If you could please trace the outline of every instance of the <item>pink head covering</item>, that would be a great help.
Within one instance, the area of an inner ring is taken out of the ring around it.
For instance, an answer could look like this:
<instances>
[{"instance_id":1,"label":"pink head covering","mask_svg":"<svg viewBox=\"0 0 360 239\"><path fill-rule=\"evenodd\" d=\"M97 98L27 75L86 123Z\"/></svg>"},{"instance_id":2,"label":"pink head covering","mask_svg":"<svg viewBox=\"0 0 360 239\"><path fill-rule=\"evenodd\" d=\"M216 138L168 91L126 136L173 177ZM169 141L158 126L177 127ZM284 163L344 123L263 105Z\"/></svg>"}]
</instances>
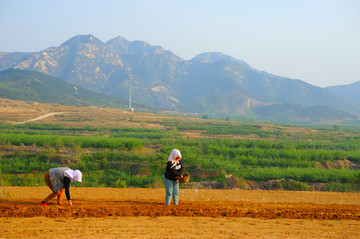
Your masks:
<instances>
[{"instance_id":1,"label":"pink head covering","mask_svg":"<svg viewBox=\"0 0 360 239\"><path fill-rule=\"evenodd\" d=\"M76 169L77 170L70 170L72 169L65 171L66 175L69 176L70 180L71 178L71 182L74 180L78 182L82 182L82 173L80 171Z\"/></svg>"},{"instance_id":2,"label":"pink head covering","mask_svg":"<svg viewBox=\"0 0 360 239\"><path fill-rule=\"evenodd\" d=\"M180 151L176 149L173 149L170 154L168 160L168 161L172 162L172 166L171 168L175 166L175 165L179 162L175 160L177 156L180 156L180 160L182 157Z\"/></svg>"}]
</instances>

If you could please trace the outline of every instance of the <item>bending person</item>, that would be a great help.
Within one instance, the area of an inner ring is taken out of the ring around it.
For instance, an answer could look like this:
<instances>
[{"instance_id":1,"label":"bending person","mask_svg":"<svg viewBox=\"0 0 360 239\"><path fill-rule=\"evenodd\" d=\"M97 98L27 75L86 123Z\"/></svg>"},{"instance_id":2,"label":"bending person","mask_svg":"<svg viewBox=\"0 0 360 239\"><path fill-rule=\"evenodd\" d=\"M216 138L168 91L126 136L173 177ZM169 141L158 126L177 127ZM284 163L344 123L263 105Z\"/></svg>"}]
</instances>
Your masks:
<instances>
[{"instance_id":1,"label":"bending person","mask_svg":"<svg viewBox=\"0 0 360 239\"><path fill-rule=\"evenodd\" d=\"M46 172L44 176L45 181L49 187L52 191L52 193L41 202L40 205L45 205L55 197L57 196L58 198L58 205L62 205L63 192L65 191L66 196L70 206L73 206L72 199L71 201L69 187L70 189L70 183L73 181L82 182L82 173L78 170L73 170L67 167L60 167L56 168L53 168Z\"/></svg>"},{"instance_id":2,"label":"bending person","mask_svg":"<svg viewBox=\"0 0 360 239\"><path fill-rule=\"evenodd\" d=\"M173 205L178 205L179 185L178 179L184 176L182 174L183 170L183 166L180 160L181 160L182 157L180 151L176 149L173 149L170 154L169 158L168 159L166 170L164 177L164 182L166 190L165 203L170 206L171 198L172 196L173 200Z\"/></svg>"}]
</instances>

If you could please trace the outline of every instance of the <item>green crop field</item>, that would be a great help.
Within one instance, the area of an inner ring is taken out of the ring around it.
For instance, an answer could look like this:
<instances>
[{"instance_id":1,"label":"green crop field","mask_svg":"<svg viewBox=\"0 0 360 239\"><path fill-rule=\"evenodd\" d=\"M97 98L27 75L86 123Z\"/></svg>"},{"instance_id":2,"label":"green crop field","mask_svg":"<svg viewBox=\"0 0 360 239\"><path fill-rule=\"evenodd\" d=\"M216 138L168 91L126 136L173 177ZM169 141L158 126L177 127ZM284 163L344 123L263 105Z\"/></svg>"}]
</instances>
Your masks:
<instances>
[{"instance_id":1,"label":"green crop field","mask_svg":"<svg viewBox=\"0 0 360 239\"><path fill-rule=\"evenodd\" d=\"M168 155L173 148L179 149L183 156L183 163L191 175L191 182L187 187L201 187L206 182L216 184L216 188L260 189L343 191L356 192L360 189L360 132L357 128L345 129L334 127L316 129L275 125L200 119L139 113L126 114L121 116L108 115L106 110L101 112L101 119L96 115L80 113L74 110L71 114L54 116L52 121L13 124L3 121L0 125L0 186L31 186L44 185L43 174L52 167L63 166L80 169L84 174L82 186L91 187L161 187L163 175ZM83 113L88 108L81 108Z\"/></svg>"}]
</instances>

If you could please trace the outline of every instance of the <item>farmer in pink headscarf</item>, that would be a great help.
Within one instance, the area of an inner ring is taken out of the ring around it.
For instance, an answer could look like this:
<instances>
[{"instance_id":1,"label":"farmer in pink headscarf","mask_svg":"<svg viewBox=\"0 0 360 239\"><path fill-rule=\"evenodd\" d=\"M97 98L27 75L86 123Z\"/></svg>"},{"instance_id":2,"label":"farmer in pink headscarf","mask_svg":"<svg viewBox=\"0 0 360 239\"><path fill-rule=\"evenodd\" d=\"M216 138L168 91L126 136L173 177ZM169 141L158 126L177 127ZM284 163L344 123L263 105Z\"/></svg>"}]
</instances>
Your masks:
<instances>
[{"instance_id":1,"label":"farmer in pink headscarf","mask_svg":"<svg viewBox=\"0 0 360 239\"><path fill-rule=\"evenodd\" d=\"M39 204L42 205L47 205L47 203L55 197L57 196L58 198L58 205L62 205L63 192L65 191L66 196L70 206L73 206L72 199L71 201L69 188L72 181L82 182L82 173L78 170L73 170L67 167L59 167L57 168L53 168L49 170L49 171L45 173L44 178L46 182L49 187L53 192Z\"/></svg>"},{"instance_id":2,"label":"farmer in pink headscarf","mask_svg":"<svg viewBox=\"0 0 360 239\"><path fill-rule=\"evenodd\" d=\"M167 163L166 171L164 177L164 182L166 190L165 203L169 206L171 201L171 196L173 199L173 203L174 205L178 205L179 185L178 179L183 177L182 172L183 174L183 166L180 160L181 160L182 157L180 151L176 149L173 149L170 154Z\"/></svg>"}]
</instances>

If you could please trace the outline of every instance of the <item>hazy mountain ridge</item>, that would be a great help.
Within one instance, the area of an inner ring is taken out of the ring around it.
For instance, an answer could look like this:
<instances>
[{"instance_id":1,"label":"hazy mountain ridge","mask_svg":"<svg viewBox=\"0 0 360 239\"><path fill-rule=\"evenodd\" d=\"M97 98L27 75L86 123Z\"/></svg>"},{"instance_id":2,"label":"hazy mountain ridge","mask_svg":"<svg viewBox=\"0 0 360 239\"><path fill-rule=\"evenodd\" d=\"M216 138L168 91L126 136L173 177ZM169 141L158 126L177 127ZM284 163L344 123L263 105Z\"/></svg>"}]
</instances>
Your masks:
<instances>
[{"instance_id":1,"label":"hazy mountain ridge","mask_svg":"<svg viewBox=\"0 0 360 239\"><path fill-rule=\"evenodd\" d=\"M129 83L132 78L133 100L136 102L171 110L177 110L185 112L195 112L216 117L230 116L235 117L244 116L261 120L265 116L261 112L272 105L287 104L299 105L304 108L319 105L327 105L352 114L360 115L360 103L342 98L325 89L313 86L302 81L274 75L269 73L256 70L244 62L218 52L208 52L197 55L193 59L186 61L160 46L154 46L142 41L129 41L119 36L104 43L91 35L79 35L68 40L58 47L52 47L36 53L28 53L15 57L14 53L0 53L0 70L11 68L34 70L58 77L68 82L101 93L121 98L127 99L129 94ZM278 120L285 120L280 116ZM331 120L331 116L326 117Z\"/></svg>"},{"instance_id":2,"label":"hazy mountain ridge","mask_svg":"<svg viewBox=\"0 0 360 239\"><path fill-rule=\"evenodd\" d=\"M344 98L346 98L360 102L360 81L359 81L351 84L335 86L326 87L328 90Z\"/></svg>"},{"instance_id":3,"label":"hazy mountain ridge","mask_svg":"<svg viewBox=\"0 0 360 239\"><path fill-rule=\"evenodd\" d=\"M17 52L10 53L6 52L0 52L0 69L3 70L7 69L12 68L19 62L21 62L27 59L33 53Z\"/></svg>"},{"instance_id":4,"label":"hazy mountain ridge","mask_svg":"<svg viewBox=\"0 0 360 239\"><path fill-rule=\"evenodd\" d=\"M330 106L324 105L319 105L315 106L305 107L295 104L290 104L286 103L284 104L277 104L265 107L259 107L254 109L255 113L261 116L263 120L272 121L276 121L282 123L292 122L293 123L299 123L310 122L320 124L324 123L326 124L330 119L333 123L337 123L357 120L358 118L356 115L350 114L343 111Z\"/></svg>"}]
</instances>

